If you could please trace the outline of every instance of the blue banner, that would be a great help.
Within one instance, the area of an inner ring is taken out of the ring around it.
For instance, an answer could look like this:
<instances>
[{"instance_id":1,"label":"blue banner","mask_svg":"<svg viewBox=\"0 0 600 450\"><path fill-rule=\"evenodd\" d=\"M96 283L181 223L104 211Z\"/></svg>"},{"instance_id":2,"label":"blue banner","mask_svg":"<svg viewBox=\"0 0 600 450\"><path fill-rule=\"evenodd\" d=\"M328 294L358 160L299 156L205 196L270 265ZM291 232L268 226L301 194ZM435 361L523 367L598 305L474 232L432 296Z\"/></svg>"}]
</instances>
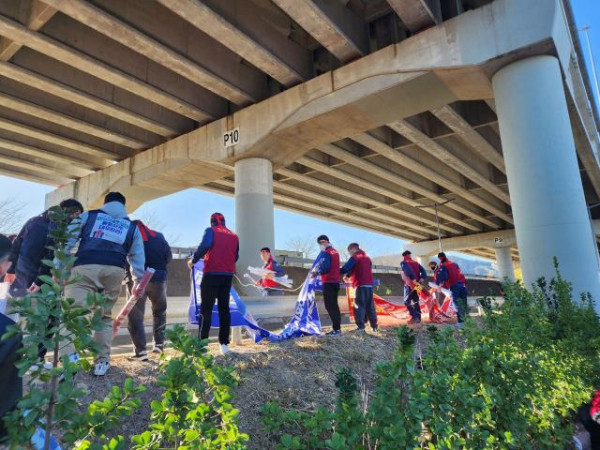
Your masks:
<instances>
[{"instance_id":1,"label":"blue banner","mask_svg":"<svg viewBox=\"0 0 600 450\"><path fill-rule=\"evenodd\" d=\"M320 277L311 278L310 271L297 299L294 315L288 324L281 333L273 333L260 328L252 316L247 312L246 306L232 286L230 300L231 326L243 326L253 336L255 344L264 339L269 341L276 342L307 335L321 335L321 325L315 298L315 292L320 284ZM192 270L192 289L188 314L190 323L197 325L200 312L200 286L202 277L203 261L199 261ZM218 327L218 307L216 303L213 309L211 327ZM313 265L314 269L320 262L320 257L319 256Z\"/></svg>"}]
</instances>

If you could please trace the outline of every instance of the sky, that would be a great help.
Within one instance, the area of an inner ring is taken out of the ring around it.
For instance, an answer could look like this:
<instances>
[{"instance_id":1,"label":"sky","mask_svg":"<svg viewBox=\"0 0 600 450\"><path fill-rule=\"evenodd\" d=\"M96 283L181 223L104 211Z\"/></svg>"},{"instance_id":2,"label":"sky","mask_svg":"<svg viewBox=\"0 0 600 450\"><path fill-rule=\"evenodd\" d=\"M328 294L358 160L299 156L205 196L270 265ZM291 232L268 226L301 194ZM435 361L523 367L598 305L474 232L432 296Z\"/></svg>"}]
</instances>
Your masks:
<instances>
[{"instance_id":1,"label":"sky","mask_svg":"<svg viewBox=\"0 0 600 450\"><path fill-rule=\"evenodd\" d=\"M235 229L235 211L233 198L194 189L190 189L175 194L148 202L134 213L132 217L141 219L163 232L172 245L187 247L197 245L204 230L208 225L210 214L216 211L223 213L230 227ZM275 209L275 246L279 249L287 249L289 240L293 238L315 238L320 234L327 234L336 246L341 247L351 242L358 242L372 256L401 253L404 241L387 236L282 210ZM4 200L9 199L22 206L22 217L26 219L43 211L45 194L51 191L52 187L8 177L0 176L0 203ZM578 27L586 25L592 27L588 31L596 63L596 71L600 72L600 0L571 0L573 6ZM590 68L589 52L584 34L579 33L588 69Z\"/></svg>"}]
</instances>

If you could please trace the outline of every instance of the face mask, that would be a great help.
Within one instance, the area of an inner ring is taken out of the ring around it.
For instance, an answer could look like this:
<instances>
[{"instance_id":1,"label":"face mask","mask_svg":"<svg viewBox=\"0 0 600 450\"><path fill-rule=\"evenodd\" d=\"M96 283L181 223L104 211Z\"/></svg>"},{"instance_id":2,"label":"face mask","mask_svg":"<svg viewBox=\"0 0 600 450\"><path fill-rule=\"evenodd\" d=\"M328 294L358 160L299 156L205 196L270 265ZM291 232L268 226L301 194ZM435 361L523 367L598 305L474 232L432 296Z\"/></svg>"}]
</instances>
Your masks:
<instances>
[{"instance_id":1,"label":"face mask","mask_svg":"<svg viewBox=\"0 0 600 450\"><path fill-rule=\"evenodd\" d=\"M328 247L324 244L320 244L319 247L321 251L326 251L324 250Z\"/></svg>"}]
</instances>

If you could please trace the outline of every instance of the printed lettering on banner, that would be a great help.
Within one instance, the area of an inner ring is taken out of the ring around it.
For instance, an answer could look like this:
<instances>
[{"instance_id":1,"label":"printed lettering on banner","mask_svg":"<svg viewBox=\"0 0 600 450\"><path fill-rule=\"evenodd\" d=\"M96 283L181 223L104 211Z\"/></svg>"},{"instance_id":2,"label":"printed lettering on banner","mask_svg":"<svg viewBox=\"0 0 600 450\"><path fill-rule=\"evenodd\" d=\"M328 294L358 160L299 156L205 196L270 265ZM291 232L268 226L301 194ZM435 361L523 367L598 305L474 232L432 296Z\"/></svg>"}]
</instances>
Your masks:
<instances>
[{"instance_id":1,"label":"printed lettering on banner","mask_svg":"<svg viewBox=\"0 0 600 450\"><path fill-rule=\"evenodd\" d=\"M99 213L97 217L89 237L102 239L119 244L124 244L130 224L129 220L114 218L104 213Z\"/></svg>"}]
</instances>

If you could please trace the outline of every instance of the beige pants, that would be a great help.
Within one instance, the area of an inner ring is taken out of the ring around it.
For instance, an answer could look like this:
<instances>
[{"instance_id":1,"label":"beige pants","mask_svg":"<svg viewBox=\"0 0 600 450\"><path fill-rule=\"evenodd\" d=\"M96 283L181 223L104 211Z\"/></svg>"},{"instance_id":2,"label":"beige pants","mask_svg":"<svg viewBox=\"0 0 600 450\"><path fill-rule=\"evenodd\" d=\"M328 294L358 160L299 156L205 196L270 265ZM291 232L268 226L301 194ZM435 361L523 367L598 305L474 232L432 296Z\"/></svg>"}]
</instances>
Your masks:
<instances>
[{"instance_id":1,"label":"beige pants","mask_svg":"<svg viewBox=\"0 0 600 450\"><path fill-rule=\"evenodd\" d=\"M73 298L77 304L84 305L88 294L98 293L102 293L108 297L103 307L102 323L104 323L104 327L94 333L94 341L100 348L96 361L109 361L112 341L112 309L118 298L121 289L121 285L126 274L125 269L119 267L94 264L75 266L72 271L73 277L77 276L79 280L65 287L65 296L68 298ZM70 355L75 351L74 346L71 344L63 348L61 353L65 355Z\"/></svg>"}]
</instances>

